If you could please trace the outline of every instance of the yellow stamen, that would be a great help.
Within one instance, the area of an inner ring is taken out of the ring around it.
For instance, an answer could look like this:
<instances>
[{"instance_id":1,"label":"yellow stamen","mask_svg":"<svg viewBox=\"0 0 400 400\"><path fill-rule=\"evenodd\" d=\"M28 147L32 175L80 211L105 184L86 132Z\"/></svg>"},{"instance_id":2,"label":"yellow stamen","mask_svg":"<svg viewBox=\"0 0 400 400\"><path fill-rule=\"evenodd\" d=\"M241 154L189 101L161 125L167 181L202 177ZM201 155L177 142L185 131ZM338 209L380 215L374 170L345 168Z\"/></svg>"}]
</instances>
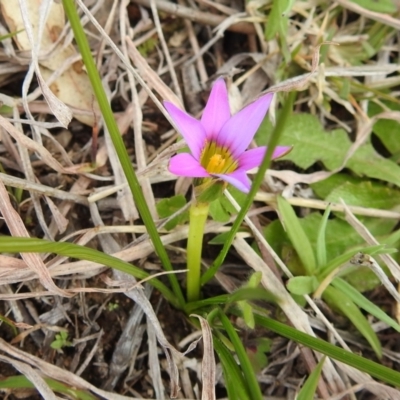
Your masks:
<instances>
[{"instance_id":1,"label":"yellow stamen","mask_svg":"<svg viewBox=\"0 0 400 400\"><path fill-rule=\"evenodd\" d=\"M225 159L219 154L215 154L211 156L211 157L206 168L206 170L210 173L219 173L223 172L223 170L225 163Z\"/></svg>"},{"instance_id":2,"label":"yellow stamen","mask_svg":"<svg viewBox=\"0 0 400 400\"><path fill-rule=\"evenodd\" d=\"M230 173L236 170L237 166L237 161L233 157L230 152L228 148L220 146L216 142L213 141L206 143L201 155L200 160L201 165L206 169L208 173L213 174L223 174Z\"/></svg>"}]
</instances>

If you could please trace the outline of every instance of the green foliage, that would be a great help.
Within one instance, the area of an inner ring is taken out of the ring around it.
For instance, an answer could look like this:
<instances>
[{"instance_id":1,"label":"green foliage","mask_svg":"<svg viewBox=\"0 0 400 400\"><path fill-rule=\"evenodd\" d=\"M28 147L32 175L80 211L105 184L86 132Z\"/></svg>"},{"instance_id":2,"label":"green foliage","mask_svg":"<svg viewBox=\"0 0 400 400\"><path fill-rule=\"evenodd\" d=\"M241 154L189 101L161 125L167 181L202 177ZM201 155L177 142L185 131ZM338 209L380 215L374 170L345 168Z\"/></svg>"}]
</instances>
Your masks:
<instances>
[{"instance_id":1,"label":"green foliage","mask_svg":"<svg viewBox=\"0 0 400 400\"><path fill-rule=\"evenodd\" d=\"M384 209L388 210L400 206L400 190L386 186L382 184L376 183L369 181L362 181L364 182L356 183L346 182L332 190L329 195L325 198L328 202L339 203L341 198L347 205L360 206L370 208Z\"/></svg>"},{"instance_id":2,"label":"green foliage","mask_svg":"<svg viewBox=\"0 0 400 400\"><path fill-rule=\"evenodd\" d=\"M61 332L55 335L55 339L50 345L52 348L58 350L64 347L71 346L72 346L72 344L69 340L68 342L68 332L66 331L61 331Z\"/></svg>"},{"instance_id":3,"label":"green foliage","mask_svg":"<svg viewBox=\"0 0 400 400\"><path fill-rule=\"evenodd\" d=\"M45 381L53 391L64 394L68 396L68 398L79 400L96 400L96 397L88 392L71 387L68 386L63 383L57 381L49 378L44 378ZM36 387L25 376L21 375L19 376L13 376L0 380L0 389L33 389Z\"/></svg>"},{"instance_id":4,"label":"green foliage","mask_svg":"<svg viewBox=\"0 0 400 400\"><path fill-rule=\"evenodd\" d=\"M299 167L303 169L307 169L317 162L322 162L328 170L333 170L341 166L352 143L343 129L337 129L329 132L325 131L316 117L309 114L294 114L287 123L283 132L280 144L282 145L293 146L293 150L282 158L291 161ZM370 143L364 143L346 163L346 167L360 176L365 176L378 179L400 186L400 167L392 161L383 157L376 152ZM256 140L259 145L263 145L266 143L270 133L271 125L268 120L264 120L263 124L256 136Z\"/></svg>"},{"instance_id":5,"label":"green foliage","mask_svg":"<svg viewBox=\"0 0 400 400\"><path fill-rule=\"evenodd\" d=\"M278 195L278 207L282 222L285 228L285 230L299 257L307 274L310 275L314 273L316 268L316 263L313 250L309 241L291 205L282 197Z\"/></svg>"},{"instance_id":6,"label":"green foliage","mask_svg":"<svg viewBox=\"0 0 400 400\"><path fill-rule=\"evenodd\" d=\"M296 277L290 278L287 284L287 289L292 293L298 295L312 294L318 287L319 283L318 279L314 276L298 276Z\"/></svg>"},{"instance_id":7,"label":"green foliage","mask_svg":"<svg viewBox=\"0 0 400 400\"><path fill-rule=\"evenodd\" d=\"M326 357L323 357L320 361L317 366L311 373L296 397L296 400L308 400L313 399L317 388L319 379L321 374L323 365Z\"/></svg>"},{"instance_id":8,"label":"green foliage","mask_svg":"<svg viewBox=\"0 0 400 400\"><path fill-rule=\"evenodd\" d=\"M182 209L186 204L186 198L182 195L178 195L170 198L163 199L157 203L156 207L158 214L160 218L167 218ZM188 220L189 216L188 212L186 211L171 219L165 226L166 230L171 230L179 224L183 224Z\"/></svg>"},{"instance_id":9,"label":"green foliage","mask_svg":"<svg viewBox=\"0 0 400 400\"><path fill-rule=\"evenodd\" d=\"M323 298L330 306L344 314L354 325L357 329L367 340L378 357L381 358L382 354L381 345L377 336L371 327L368 321L361 312L354 302L344 292L329 285L325 290L323 294Z\"/></svg>"},{"instance_id":10,"label":"green foliage","mask_svg":"<svg viewBox=\"0 0 400 400\"><path fill-rule=\"evenodd\" d=\"M387 150L392 154L400 155L400 123L397 121L389 119L380 119L373 125L373 132L377 135L384 145ZM368 111L369 116L373 116L382 112L386 111L379 105L373 102L369 102ZM383 101L382 103L390 110L396 111L400 111L400 104L395 102Z\"/></svg>"},{"instance_id":11,"label":"green foliage","mask_svg":"<svg viewBox=\"0 0 400 400\"><path fill-rule=\"evenodd\" d=\"M154 37L152 37L150 38L140 45L137 48L140 53L143 57L147 57L149 53L151 53L156 47L158 43L158 38Z\"/></svg>"},{"instance_id":12,"label":"green foliage","mask_svg":"<svg viewBox=\"0 0 400 400\"><path fill-rule=\"evenodd\" d=\"M282 198L278 198L278 207L281 218L286 227L286 233L296 253L290 257L301 264L303 268L293 268L293 261L287 265L291 265L291 270L296 276L288 280L287 288L294 295L301 295L310 294L318 290L321 282L351 260L360 251L369 254L389 253L396 249L387 249L384 244L370 247L359 247L363 242L362 238L345 221L338 219L328 219L329 209L325 211L324 216L319 213L313 213L304 218L298 218L289 203ZM335 281L334 288L329 280L324 285L322 297L336 310L344 314L367 340L379 358L381 353L379 340L366 319L359 309L360 307L386 322L391 321L391 327L394 322L384 311L374 306L353 287L344 281ZM366 222L372 234L388 234L393 228L396 222L391 220L389 224L378 223L370 218ZM279 226L276 222L266 229L267 236L278 236ZM304 262L309 266L314 258L315 253L319 264L312 269L305 267ZM289 246L284 237L285 245L281 246L282 253ZM278 240L283 240L281 235ZM358 274L361 279L362 275Z\"/></svg>"},{"instance_id":13,"label":"green foliage","mask_svg":"<svg viewBox=\"0 0 400 400\"><path fill-rule=\"evenodd\" d=\"M268 358L266 354L270 351L272 342L269 338L257 338L254 345L250 347L248 346L246 347L246 351L251 364L255 373L259 373L264 368L268 365Z\"/></svg>"},{"instance_id":14,"label":"green foliage","mask_svg":"<svg viewBox=\"0 0 400 400\"><path fill-rule=\"evenodd\" d=\"M351 0L351 2L352 2L371 11L390 14L394 13L397 11L396 2L395 0L378 0L380 1L372 0Z\"/></svg>"}]
</instances>

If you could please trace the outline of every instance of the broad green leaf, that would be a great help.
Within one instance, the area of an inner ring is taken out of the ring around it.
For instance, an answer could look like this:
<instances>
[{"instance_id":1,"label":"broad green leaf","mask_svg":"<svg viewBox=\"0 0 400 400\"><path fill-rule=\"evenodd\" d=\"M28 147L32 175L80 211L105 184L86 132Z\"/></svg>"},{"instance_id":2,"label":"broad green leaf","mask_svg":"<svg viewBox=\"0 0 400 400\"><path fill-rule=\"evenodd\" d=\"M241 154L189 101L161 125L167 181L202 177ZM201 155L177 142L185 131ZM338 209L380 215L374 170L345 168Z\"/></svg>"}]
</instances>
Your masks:
<instances>
[{"instance_id":1,"label":"broad green leaf","mask_svg":"<svg viewBox=\"0 0 400 400\"><path fill-rule=\"evenodd\" d=\"M301 389L298 394L296 398L296 400L309 400L314 398L315 394L318 384L324 362L326 357L323 357L319 362L315 369L313 370L309 376Z\"/></svg>"},{"instance_id":2,"label":"broad green leaf","mask_svg":"<svg viewBox=\"0 0 400 400\"><path fill-rule=\"evenodd\" d=\"M344 293L359 307L363 309L380 320L386 323L394 329L400 332L400 325L393 319L389 316L381 309L369 300L353 287L348 283L344 280L340 278L335 278L332 282L332 286Z\"/></svg>"},{"instance_id":3,"label":"broad green leaf","mask_svg":"<svg viewBox=\"0 0 400 400\"><path fill-rule=\"evenodd\" d=\"M375 12L391 14L396 12L397 10L396 4L395 0L378 0L380 1L372 0L349 0L353 3L358 4L358 5L371 11L375 11Z\"/></svg>"},{"instance_id":4,"label":"broad green leaf","mask_svg":"<svg viewBox=\"0 0 400 400\"><path fill-rule=\"evenodd\" d=\"M326 201L330 202L339 203L341 198L347 205L360 206L369 208L390 209L400 205L400 190L393 188L391 188L381 184L376 184L369 181L365 181L357 184L347 182L336 188L327 196Z\"/></svg>"},{"instance_id":5,"label":"broad green leaf","mask_svg":"<svg viewBox=\"0 0 400 400\"><path fill-rule=\"evenodd\" d=\"M176 212L182 209L186 204L186 198L182 195L178 195L170 198L163 199L157 203L156 207L158 214L160 218L166 218L172 215ZM173 229L176 225L183 223L188 220L188 212L186 211L175 217L165 225L165 229L169 230Z\"/></svg>"},{"instance_id":6,"label":"broad green leaf","mask_svg":"<svg viewBox=\"0 0 400 400\"><path fill-rule=\"evenodd\" d=\"M324 180L314 183L310 185L314 192L319 198L324 199L335 189L345 183L352 183L354 184L362 182L362 179L348 174L342 173L338 173L331 176Z\"/></svg>"},{"instance_id":7,"label":"broad green leaf","mask_svg":"<svg viewBox=\"0 0 400 400\"><path fill-rule=\"evenodd\" d=\"M325 265L327 261L326 248L326 231L327 223L330 212L330 207L329 204L324 213L319 226L317 239L316 248L317 262L318 268L320 268Z\"/></svg>"},{"instance_id":8,"label":"broad green leaf","mask_svg":"<svg viewBox=\"0 0 400 400\"><path fill-rule=\"evenodd\" d=\"M365 176L382 180L400 186L400 167L394 162L379 155L374 149L370 143L366 143L360 147L346 165L350 169L361 176Z\"/></svg>"},{"instance_id":9,"label":"broad green leaf","mask_svg":"<svg viewBox=\"0 0 400 400\"><path fill-rule=\"evenodd\" d=\"M378 358L382 358L382 348L376 333L372 329L368 321L355 304L345 293L329 285L325 290L322 296L325 301L332 307L342 312L353 324L357 329L365 338L371 346Z\"/></svg>"},{"instance_id":10,"label":"broad green leaf","mask_svg":"<svg viewBox=\"0 0 400 400\"><path fill-rule=\"evenodd\" d=\"M218 198L210 203L209 213L213 220L217 221L218 222L225 222L229 221L230 217L230 215L223 206L221 202L221 198Z\"/></svg>"},{"instance_id":11,"label":"broad green leaf","mask_svg":"<svg viewBox=\"0 0 400 400\"><path fill-rule=\"evenodd\" d=\"M329 261L342 254L348 249L350 248L364 243L364 241L356 231L345 221L341 219L336 218L334 219L328 219L326 227L325 241L326 245L327 259ZM317 234L322 218L321 214L317 212L313 212L304 218L300 219L300 223L312 246L316 252L318 235ZM361 219L364 224L375 237L380 237L389 234L393 229L397 221L390 220L372 219L370 218L366 219Z\"/></svg>"},{"instance_id":12,"label":"broad green leaf","mask_svg":"<svg viewBox=\"0 0 400 400\"><path fill-rule=\"evenodd\" d=\"M282 197L278 195L277 199L278 207L281 218L287 234L291 241L308 275L313 274L316 268L316 263L314 253L311 245L291 205Z\"/></svg>"},{"instance_id":13,"label":"broad green leaf","mask_svg":"<svg viewBox=\"0 0 400 400\"><path fill-rule=\"evenodd\" d=\"M398 121L386 119L380 119L375 123L373 127L373 131L379 138L382 142L386 148L391 154L400 153L400 124ZM368 115L373 116L384 111L382 107L377 104L373 102L370 102L368 108ZM395 103L387 101L383 103L391 110L400 111L400 105Z\"/></svg>"},{"instance_id":14,"label":"broad green leaf","mask_svg":"<svg viewBox=\"0 0 400 400\"><path fill-rule=\"evenodd\" d=\"M286 124L280 143L282 145L294 146L292 151L282 158L293 162L302 169L306 169L318 162L322 162L328 170L332 170L341 166L352 143L344 130L340 129L333 130L329 132L325 131L316 117L309 114L294 114ZM359 148L348 162L346 166L361 176L366 176L383 180L400 186L400 168L396 163L381 156L375 151L371 144L367 143ZM263 123L256 136L258 144L264 144L267 140L270 130L270 125L267 123Z\"/></svg>"},{"instance_id":15,"label":"broad green leaf","mask_svg":"<svg viewBox=\"0 0 400 400\"><path fill-rule=\"evenodd\" d=\"M298 276L290 278L287 284L287 288L292 294L301 295L311 294L313 292L318 288L319 284L318 279L314 276Z\"/></svg>"},{"instance_id":16,"label":"broad green leaf","mask_svg":"<svg viewBox=\"0 0 400 400\"><path fill-rule=\"evenodd\" d=\"M247 346L246 349L249 359L255 372L255 373L259 373L264 368L268 365L268 359L265 353L270 352L272 340L265 338L256 338L254 346Z\"/></svg>"}]
</instances>

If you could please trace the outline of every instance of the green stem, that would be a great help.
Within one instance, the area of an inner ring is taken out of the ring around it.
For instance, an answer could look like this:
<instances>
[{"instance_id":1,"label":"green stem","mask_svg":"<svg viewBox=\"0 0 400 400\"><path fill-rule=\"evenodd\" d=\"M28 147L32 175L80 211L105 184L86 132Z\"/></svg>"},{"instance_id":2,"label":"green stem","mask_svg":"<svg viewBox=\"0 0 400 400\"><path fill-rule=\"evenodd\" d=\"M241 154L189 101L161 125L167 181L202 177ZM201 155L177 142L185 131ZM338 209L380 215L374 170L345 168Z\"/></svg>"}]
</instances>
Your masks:
<instances>
[{"instance_id":1,"label":"green stem","mask_svg":"<svg viewBox=\"0 0 400 400\"><path fill-rule=\"evenodd\" d=\"M139 182L133 168L114 117L111 107L105 92L97 69L92 56L87 38L83 29L73 0L62 0L65 12L71 25L72 29L90 80L103 117L118 156L136 205L157 253L162 263L165 270L172 272L173 268L165 248L164 247L146 202ZM173 291L178 301L180 308L183 308L185 301L177 279L173 273L168 276Z\"/></svg>"},{"instance_id":2,"label":"green stem","mask_svg":"<svg viewBox=\"0 0 400 400\"><path fill-rule=\"evenodd\" d=\"M189 230L187 248L187 300L190 302L199 300L200 294L200 282L201 264L202 246L204 234L204 227L207 219L209 208L209 203L194 203L190 209L190 215Z\"/></svg>"}]
</instances>

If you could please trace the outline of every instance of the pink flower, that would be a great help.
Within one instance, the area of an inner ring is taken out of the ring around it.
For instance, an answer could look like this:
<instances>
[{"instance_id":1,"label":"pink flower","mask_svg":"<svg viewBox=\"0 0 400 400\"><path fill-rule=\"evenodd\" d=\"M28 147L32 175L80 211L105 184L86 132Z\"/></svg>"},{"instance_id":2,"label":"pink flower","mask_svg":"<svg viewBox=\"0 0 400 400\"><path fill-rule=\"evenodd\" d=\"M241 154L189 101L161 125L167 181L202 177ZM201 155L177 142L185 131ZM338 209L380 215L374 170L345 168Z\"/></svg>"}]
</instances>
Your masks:
<instances>
[{"instance_id":1,"label":"pink flower","mask_svg":"<svg viewBox=\"0 0 400 400\"><path fill-rule=\"evenodd\" d=\"M250 189L251 183L246 172L251 169L261 164L266 151L266 146L248 150L246 150L264 118L273 97L272 93L264 95L235 114L231 116L226 85L224 79L218 79L213 86L209 98L202 115L201 120L197 120L170 102L164 102L165 107L188 145L191 153L179 153L170 160L169 171L175 175L196 178L216 178L231 184L240 190L247 193ZM290 147L277 147L274 152L273 158L281 157L290 151Z\"/></svg>"}]
</instances>

